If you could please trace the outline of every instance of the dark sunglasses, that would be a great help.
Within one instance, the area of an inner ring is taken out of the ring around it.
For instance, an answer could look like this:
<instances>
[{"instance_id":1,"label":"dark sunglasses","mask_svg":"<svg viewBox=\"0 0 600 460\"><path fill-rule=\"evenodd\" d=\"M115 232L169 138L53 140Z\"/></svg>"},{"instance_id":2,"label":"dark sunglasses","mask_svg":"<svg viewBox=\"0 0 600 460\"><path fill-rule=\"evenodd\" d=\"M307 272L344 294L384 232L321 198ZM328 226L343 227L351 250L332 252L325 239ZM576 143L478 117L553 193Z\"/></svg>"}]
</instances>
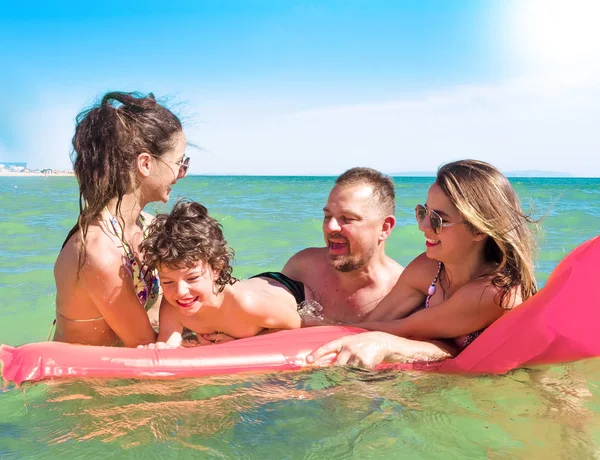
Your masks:
<instances>
[{"instance_id":1,"label":"dark sunglasses","mask_svg":"<svg viewBox=\"0 0 600 460\"><path fill-rule=\"evenodd\" d=\"M419 224L423 222L427 215L429 215L430 221L430 225L432 229L435 234L440 234L444 226L445 227L451 227L460 223L452 223L444 222L441 216L435 211L430 209L423 205L418 204L415 209L415 213L417 221Z\"/></svg>"}]
</instances>

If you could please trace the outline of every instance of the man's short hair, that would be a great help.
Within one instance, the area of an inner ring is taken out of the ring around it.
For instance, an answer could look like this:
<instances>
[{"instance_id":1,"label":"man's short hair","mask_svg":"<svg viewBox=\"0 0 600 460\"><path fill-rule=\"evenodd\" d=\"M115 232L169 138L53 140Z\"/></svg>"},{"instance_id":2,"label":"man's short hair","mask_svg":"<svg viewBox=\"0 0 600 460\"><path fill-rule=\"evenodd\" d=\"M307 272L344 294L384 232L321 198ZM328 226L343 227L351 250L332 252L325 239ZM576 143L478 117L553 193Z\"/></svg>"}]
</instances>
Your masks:
<instances>
[{"instance_id":1,"label":"man's short hair","mask_svg":"<svg viewBox=\"0 0 600 460\"><path fill-rule=\"evenodd\" d=\"M348 170L343 173L336 179L335 184L341 186L346 186L360 184L367 184L373 187L373 192L379 203L381 210L387 215L395 215L395 185L392 178L374 169L365 167L356 167Z\"/></svg>"}]
</instances>

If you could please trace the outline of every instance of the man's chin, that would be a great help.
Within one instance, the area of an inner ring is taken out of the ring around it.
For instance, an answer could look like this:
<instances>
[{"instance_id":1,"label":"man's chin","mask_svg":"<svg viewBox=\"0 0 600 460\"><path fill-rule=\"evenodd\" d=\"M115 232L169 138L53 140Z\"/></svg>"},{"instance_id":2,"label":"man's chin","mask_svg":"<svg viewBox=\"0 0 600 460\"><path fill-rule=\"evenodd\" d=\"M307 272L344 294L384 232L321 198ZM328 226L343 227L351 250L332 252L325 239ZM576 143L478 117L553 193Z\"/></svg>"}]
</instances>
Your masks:
<instances>
[{"instance_id":1,"label":"man's chin","mask_svg":"<svg viewBox=\"0 0 600 460\"><path fill-rule=\"evenodd\" d=\"M345 273L354 271L358 269L359 265L353 261L345 259L339 258L332 258L330 255L329 260L329 265L337 271Z\"/></svg>"}]
</instances>

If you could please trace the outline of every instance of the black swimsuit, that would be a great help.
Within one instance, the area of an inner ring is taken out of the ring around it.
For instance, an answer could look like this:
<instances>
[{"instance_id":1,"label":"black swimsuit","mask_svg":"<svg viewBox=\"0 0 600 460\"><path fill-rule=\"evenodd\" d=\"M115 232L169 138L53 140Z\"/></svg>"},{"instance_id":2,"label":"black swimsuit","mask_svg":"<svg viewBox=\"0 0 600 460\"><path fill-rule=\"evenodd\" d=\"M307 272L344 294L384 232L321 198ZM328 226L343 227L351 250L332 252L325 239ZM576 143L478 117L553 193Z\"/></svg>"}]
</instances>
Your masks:
<instances>
[{"instance_id":1,"label":"black swimsuit","mask_svg":"<svg viewBox=\"0 0 600 460\"><path fill-rule=\"evenodd\" d=\"M297 304L301 304L305 300L304 283L294 280L293 280L284 274L279 272L264 272L250 277L250 279L259 277L264 278L275 280L288 290L294 297Z\"/></svg>"}]
</instances>

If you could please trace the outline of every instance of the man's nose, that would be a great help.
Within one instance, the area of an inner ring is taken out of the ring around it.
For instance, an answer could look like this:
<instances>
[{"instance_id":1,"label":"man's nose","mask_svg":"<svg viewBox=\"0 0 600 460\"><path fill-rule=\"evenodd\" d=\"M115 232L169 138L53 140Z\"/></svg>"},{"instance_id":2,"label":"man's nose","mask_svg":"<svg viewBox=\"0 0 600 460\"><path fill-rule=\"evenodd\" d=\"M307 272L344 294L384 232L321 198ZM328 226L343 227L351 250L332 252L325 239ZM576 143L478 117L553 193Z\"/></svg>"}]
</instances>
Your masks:
<instances>
[{"instance_id":1,"label":"man's nose","mask_svg":"<svg viewBox=\"0 0 600 460\"><path fill-rule=\"evenodd\" d=\"M338 221L333 217L331 217L326 223L326 228L330 233L342 231Z\"/></svg>"}]
</instances>

